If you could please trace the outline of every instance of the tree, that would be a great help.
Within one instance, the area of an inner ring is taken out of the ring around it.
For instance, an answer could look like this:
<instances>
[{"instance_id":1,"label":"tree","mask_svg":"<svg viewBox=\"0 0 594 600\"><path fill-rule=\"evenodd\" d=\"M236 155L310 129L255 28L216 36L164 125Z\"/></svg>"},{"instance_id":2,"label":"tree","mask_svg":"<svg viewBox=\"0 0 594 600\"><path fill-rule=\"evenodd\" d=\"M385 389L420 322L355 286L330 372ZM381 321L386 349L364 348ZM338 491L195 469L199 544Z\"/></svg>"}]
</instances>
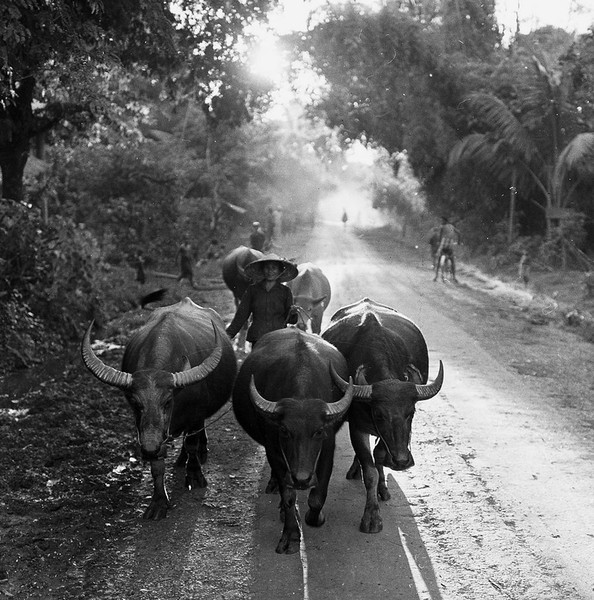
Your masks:
<instances>
[{"instance_id":1,"label":"tree","mask_svg":"<svg viewBox=\"0 0 594 600\"><path fill-rule=\"evenodd\" d=\"M514 231L513 222L517 189L523 190L524 196L534 203L544 212L547 223L547 233L550 238L553 220L559 219L560 211L569 205L576 180L594 179L594 133L584 133L573 137L561 152L563 134L561 124L565 104L561 99L559 87L551 75L535 57L534 62L547 104L541 104L541 113L536 115L539 104L531 104L528 98L523 115L516 116L503 101L492 95L484 93L471 94L465 101L465 108L477 117L487 131L469 134L454 146L450 154L450 167L468 161L472 162L501 182L508 184L511 192L510 201L510 241ZM543 150L543 133L533 122L538 118L539 123L549 123L547 145ZM536 188L541 194L540 199L531 195L532 188Z\"/></svg>"},{"instance_id":2,"label":"tree","mask_svg":"<svg viewBox=\"0 0 594 600\"><path fill-rule=\"evenodd\" d=\"M118 105L125 104L127 69L135 75L156 76L165 81L169 94L192 91L196 96L214 106L214 98L220 99L222 118L230 119L245 116L244 102L256 96L245 77L239 77L236 56L230 51L247 22L265 18L267 9L276 3L272 0L226 1L223 11L219 0L182 0L172 3L161 0L56 0L50 3L40 0L5 0L0 7L0 165L3 183L2 197L20 200L23 194L22 179L31 140L66 120L75 121L83 128ZM108 118L113 121L115 114L113 110ZM241 80L242 86L233 87Z\"/></svg>"},{"instance_id":3,"label":"tree","mask_svg":"<svg viewBox=\"0 0 594 600\"><path fill-rule=\"evenodd\" d=\"M328 126L339 128L344 139L356 139L363 135L392 153L406 150L415 174L424 181L429 181L439 176L446 163L448 150L456 137L455 132L458 127L459 113L455 108L469 88L469 79L483 73L484 67L473 58L462 53L446 54L447 39L436 12L425 11L430 21L418 17L415 11L408 9L413 3L388 3L379 11L372 11L350 4L330 11L326 20L302 36L301 50L308 56L314 68L328 83L328 91L312 107L313 112L324 115ZM489 24L490 39L497 40Z\"/></svg>"},{"instance_id":4,"label":"tree","mask_svg":"<svg viewBox=\"0 0 594 600\"><path fill-rule=\"evenodd\" d=\"M154 60L166 61L174 55L172 20L161 2L145 2L139 7L133 0L100 2L95 0L45 2L38 0L7 0L0 9L0 155L4 197L21 200L23 171L28 157L30 140L46 132L62 120L76 114L93 115L97 94L91 90L117 56L120 61L132 62L140 59L140 47L148 58L153 53Z\"/></svg>"},{"instance_id":5,"label":"tree","mask_svg":"<svg viewBox=\"0 0 594 600\"><path fill-rule=\"evenodd\" d=\"M495 49L501 42L501 34L498 29L495 16L495 0L444 0L442 5L443 19L443 29L446 47L448 54L460 53L472 58L489 59Z\"/></svg>"}]
</instances>

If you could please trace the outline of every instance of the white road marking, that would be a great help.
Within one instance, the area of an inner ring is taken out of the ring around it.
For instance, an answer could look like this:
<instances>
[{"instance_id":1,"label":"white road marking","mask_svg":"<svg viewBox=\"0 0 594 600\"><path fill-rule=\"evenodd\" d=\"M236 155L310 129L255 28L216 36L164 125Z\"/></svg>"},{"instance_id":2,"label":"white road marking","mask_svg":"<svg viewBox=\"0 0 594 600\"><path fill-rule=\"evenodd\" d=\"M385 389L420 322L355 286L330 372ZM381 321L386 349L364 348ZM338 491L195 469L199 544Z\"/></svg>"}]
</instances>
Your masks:
<instances>
[{"instance_id":1,"label":"white road marking","mask_svg":"<svg viewBox=\"0 0 594 600\"><path fill-rule=\"evenodd\" d=\"M297 513L299 529L300 531L300 557L302 569L303 589L303 600L309 600L309 593L308 570L308 559L306 550L305 539L300 517L299 513Z\"/></svg>"},{"instance_id":2,"label":"white road marking","mask_svg":"<svg viewBox=\"0 0 594 600\"><path fill-rule=\"evenodd\" d=\"M431 600L432 596L426 584L422 573L408 545L408 542L403 531L398 526L398 531L403 549L408 561L411 574L418 596L420 600Z\"/></svg>"}]
</instances>

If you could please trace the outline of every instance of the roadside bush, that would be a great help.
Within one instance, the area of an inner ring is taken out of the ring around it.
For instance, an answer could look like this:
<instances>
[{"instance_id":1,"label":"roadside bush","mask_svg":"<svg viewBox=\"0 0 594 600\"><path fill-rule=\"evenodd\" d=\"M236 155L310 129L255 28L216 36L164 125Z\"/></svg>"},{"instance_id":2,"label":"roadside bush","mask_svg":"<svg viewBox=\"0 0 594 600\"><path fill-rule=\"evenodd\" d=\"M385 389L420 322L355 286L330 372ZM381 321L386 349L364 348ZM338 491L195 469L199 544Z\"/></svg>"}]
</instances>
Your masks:
<instances>
[{"instance_id":1,"label":"roadside bush","mask_svg":"<svg viewBox=\"0 0 594 600\"><path fill-rule=\"evenodd\" d=\"M187 168L187 156L166 147L148 142L143 144L79 147L73 149L53 148L51 159L61 167L56 170L55 188L57 212L79 223L84 223L99 242L106 261L114 265L126 265L140 250L147 257L171 263L178 245L180 235L188 232L179 232L176 228L178 212L177 202L188 185L181 171L182 166Z\"/></svg>"},{"instance_id":2,"label":"roadside bush","mask_svg":"<svg viewBox=\"0 0 594 600\"><path fill-rule=\"evenodd\" d=\"M0 307L0 344L9 348L13 357L18 358L17 364L23 366L59 345L79 338L82 326L92 318L101 321L103 317L99 290L102 273L101 255L94 237L82 226L78 226L69 219L54 216L44 223L39 210L28 205L4 199L0 207Z\"/></svg>"}]
</instances>

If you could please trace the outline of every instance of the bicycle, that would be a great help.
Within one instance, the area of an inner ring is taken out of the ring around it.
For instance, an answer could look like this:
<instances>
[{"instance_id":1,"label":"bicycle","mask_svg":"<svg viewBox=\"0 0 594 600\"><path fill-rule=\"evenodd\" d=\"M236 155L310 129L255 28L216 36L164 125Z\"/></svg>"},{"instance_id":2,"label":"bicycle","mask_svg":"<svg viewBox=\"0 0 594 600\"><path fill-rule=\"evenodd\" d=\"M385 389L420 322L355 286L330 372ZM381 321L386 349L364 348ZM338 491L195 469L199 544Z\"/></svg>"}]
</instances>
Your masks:
<instances>
[{"instance_id":1,"label":"bicycle","mask_svg":"<svg viewBox=\"0 0 594 600\"><path fill-rule=\"evenodd\" d=\"M453 259L451 251L449 252L442 250L437 259L437 265L435 274L434 281L437 281L440 269L441 271L441 278L444 283L450 280L457 284L457 280L454 274Z\"/></svg>"}]
</instances>

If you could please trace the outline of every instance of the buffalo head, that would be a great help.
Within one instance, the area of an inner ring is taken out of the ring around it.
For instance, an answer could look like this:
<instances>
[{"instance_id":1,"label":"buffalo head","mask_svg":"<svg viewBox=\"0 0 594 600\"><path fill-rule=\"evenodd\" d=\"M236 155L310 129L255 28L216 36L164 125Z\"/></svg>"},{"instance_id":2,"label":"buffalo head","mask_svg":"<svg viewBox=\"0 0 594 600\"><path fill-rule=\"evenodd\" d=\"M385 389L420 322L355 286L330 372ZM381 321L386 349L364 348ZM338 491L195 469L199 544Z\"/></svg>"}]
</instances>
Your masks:
<instances>
[{"instance_id":1,"label":"buffalo head","mask_svg":"<svg viewBox=\"0 0 594 600\"><path fill-rule=\"evenodd\" d=\"M364 368L357 371L357 381L354 387L354 398L351 411L355 412L358 421L365 424L366 430L379 437L387 451L386 455L377 457L380 464L395 470L404 470L414 466L414 461L410 448L412 422L417 402L431 398L439 392L443 383L443 365L440 360L439 371L435 380L427 384L418 384L411 381L402 381L398 379L388 379L369 384L365 380ZM332 375L339 388L344 391L349 384L332 369Z\"/></svg>"},{"instance_id":2,"label":"buffalo head","mask_svg":"<svg viewBox=\"0 0 594 600\"><path fill-rule=\"evenodd\" d=\"M309 323L313 333L319 333L321 328L322 315L327 303L325 303L327 296L325 295L318 298L314 298L307 296L294 296L294 303L298 308L299 318L296 326L303 331L307 331L308 323Z\"/></svg>"},{"instance_id":3,"label":"buffalo head","mask_svg":"<svg viewBox=\"0 0 594 600\"><path fill-rule=\"evenodd\" d=\"M123 391L133 409L142 457L151 460L163 458L166 452L166 444L171 441L170 426L175 394L180 390L203 380L216 368L222 356L222 350L219 331L213 326L215 336L214 349L208 357L197 366L191 367L189 361L185 357L183 370L174 372L153 368L140 369L132 373L118 370L105 364L93 351L90 341L91 323L87 329L81 345L81 352L84 364L100 381L119 388Z\"/></svg>"},{"instance_id":4,"label":"buffalo head","mask_svg":"<svg viewBox=\"0 0 594 600\"><path fill-rule=\"evenodd\" d=\"M268 401L257 391L253 374L250 381L250 398L258 413L278 429L278 441L287 470L287 486L297 489L306 489L317 484L315 472L324 440L333 435L335 426L344 418L353 398L354 385L351 378L345 385L343 397L338 402L328 403L318 398L304 399L283 398L277 402Z\"/></svg>"}]
</instances>

